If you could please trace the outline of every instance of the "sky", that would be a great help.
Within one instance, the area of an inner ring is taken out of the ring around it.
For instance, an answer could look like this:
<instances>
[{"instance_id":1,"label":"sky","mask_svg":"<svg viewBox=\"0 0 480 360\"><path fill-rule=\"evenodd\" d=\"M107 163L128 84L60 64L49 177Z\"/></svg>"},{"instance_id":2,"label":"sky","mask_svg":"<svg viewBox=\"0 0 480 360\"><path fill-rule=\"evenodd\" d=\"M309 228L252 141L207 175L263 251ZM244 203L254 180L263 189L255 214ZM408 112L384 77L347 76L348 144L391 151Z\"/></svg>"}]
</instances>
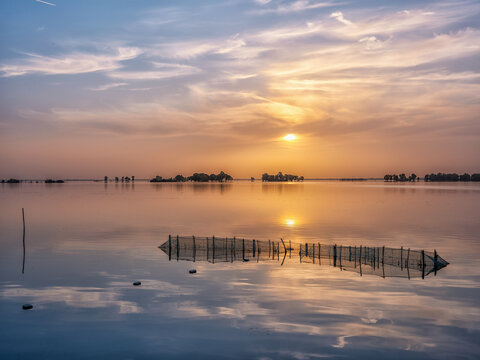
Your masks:
<instances>
[{"instance_id":1,"label":"sky","mask_svg":"<svg viewBox=\"0 0 480 360\"><path fill-rule=\"evenodd\" d=\"M260 177L263 172L286 172L313 178L344 177L383 177L384 173L480 172L480 1L377 1L255 0L191 1L109 0L0 0L0 178L100 178L106 176L167 177L182 173L225 171L237 178ZM287 134L295 134L295 140L283 140Z\"/></svg>"}]
</instances>

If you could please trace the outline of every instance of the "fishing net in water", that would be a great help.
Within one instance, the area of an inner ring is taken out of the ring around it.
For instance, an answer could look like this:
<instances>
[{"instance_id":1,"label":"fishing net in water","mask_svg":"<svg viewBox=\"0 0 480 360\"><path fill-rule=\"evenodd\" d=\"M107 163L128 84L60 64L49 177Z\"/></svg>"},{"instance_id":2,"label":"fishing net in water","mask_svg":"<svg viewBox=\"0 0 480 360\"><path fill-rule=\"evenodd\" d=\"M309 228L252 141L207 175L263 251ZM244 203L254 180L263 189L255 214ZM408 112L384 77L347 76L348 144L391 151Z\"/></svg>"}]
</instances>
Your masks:
<instances>
[{"instance_id":1,"label":"fishing net in water","mask_svg":"<svg viewBox=\"0 0 480 360\"><path fill-rule=\"evenodd\" d=\"M374 247L331 245L323 245L319 243L300 244L299 256L301 262L308 262L312 263L317 262L328 261L329 265L340 268L342 270L355 271L361 274L372 274L384 277L424 277L433 272L434 273L448 264L445 260L440 257L436 252L429 252L422 250L400 249L381 247Z\"/></svg>"},{"instance_id":2,"label":"fishing net in water","mask_svg":"<svg viewBox=\"0 0 480 360\"><path fill-rule=\"evenodd\" d=\"M315 263L333 266L345 271L355 271L361 275L368 274L386 277L403 277L407 278L424 277L445 267L448 263L435 252L428 252L423 250L399 249L380 247L374 247L331 245L323 245L319 243L310 243L300 244L298 252L294 250L291 245L287 247L284 242L262 241L251 239L220 237L169 236L169 240L159 247L168 255L169 260L202 261L207 261L212 263L241 261L245 262L252 261L284 261L288 252L289 258L298 256L300 263Z\"/></svg>"},{"instance_id":3,"label":"fishing net in water","mask_svg":"<svg viewBox=\"0 0 480 360\"><path fill-rule=\"evenodd\" d=\"M278 242L268 241L262 241L251 239L220 237L170 236L168 241L159 247L168 254L170 260L204 261L213 262L256 261L279 260L284 253L284 248L282 244Z\"/></svg>"}]
</instances>

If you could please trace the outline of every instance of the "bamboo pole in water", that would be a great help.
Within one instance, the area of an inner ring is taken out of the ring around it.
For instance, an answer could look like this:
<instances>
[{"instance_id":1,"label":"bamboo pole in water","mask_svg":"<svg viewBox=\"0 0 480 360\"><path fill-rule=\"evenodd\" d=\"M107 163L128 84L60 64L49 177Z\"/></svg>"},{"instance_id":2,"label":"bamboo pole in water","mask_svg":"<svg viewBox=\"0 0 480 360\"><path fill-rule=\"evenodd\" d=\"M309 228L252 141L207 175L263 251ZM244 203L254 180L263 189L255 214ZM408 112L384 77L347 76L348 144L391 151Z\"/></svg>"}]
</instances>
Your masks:
<instances>
[{"instance_id":1,"label":"bamboo pole in water","mask_svg":"<svg viewBox=\"0 0 480 360\"><path fill-rule=\"evenodd\" d=\"M402 245L400 250L401 252L400 257L400 261L401 271L403 271L403 247Z\"/></svg>"},{"instance_id":2,"label":"bamboo pole in water","mask_svg":"<svg viewBox=\"0 0 480 360\"><path fill-rule=\"evenodd\" d=\"M22 212L23 228L23 257L22 270L22 274L24 274L25 266L25 257L26 253L25 242L25 221L24 208L22 208Z\"/></svg>"},{"instance_id":3,"label":"bamboo pole in water","mask_svg":"<svg viewBox=\"0 0 480 360\"><path fill-rule=\"evenodd\" d=\"M196 249L195 236L192 236L193 242L193 262L197 261L196 260Z\"/></svg>"},{"instance_id":4,"label":"bamboo pole in water","mask_svg":"<svg viewBox=\"0 0 480 360\"><path fill-rule=\"evenodd\" d=\"M169 262L171 259L171 251L172 247L171 240L171 235L169 235Z\"/></svg>"}]
</instances>

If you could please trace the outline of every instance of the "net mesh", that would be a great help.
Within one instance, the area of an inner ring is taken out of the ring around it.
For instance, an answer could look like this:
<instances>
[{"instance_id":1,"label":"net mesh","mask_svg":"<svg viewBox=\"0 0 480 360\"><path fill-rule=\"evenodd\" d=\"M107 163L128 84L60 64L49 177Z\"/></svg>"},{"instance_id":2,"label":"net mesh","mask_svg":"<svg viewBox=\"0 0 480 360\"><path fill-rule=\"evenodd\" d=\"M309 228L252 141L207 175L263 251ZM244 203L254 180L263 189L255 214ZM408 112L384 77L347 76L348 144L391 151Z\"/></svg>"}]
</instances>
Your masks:
<instances>
[{"instance_id":1,"label":"net mesh","mask_svg":"<svg viewBox=\"0 0 480 360\"><path fill-rule=\"evenodd\" d=\"M272 241L262 241L251 239L220 237L171 236L161 247L168 255L170 260L203 261L214 262L253 261L258 261L279 260L285 249L281 243Z\"/></svg>"},{"instance_id":2,"label":"net mesh","mask_svg":"<svg viewBox=\"0 0 480 360\"><path fill-rule=\"evenodd\" d=\"M283 262L288 254L289 258L298 256L300 263L315 263L328 265L347 271L355 271L361 275L370 274L385 277L424 277L445 267L448 263L434 252L428 252L423 250L399 249L380 247L349 246L335 245L323 245L319 243L310 243L300 244L297 251L290 246L287 247L284 242L237 238L221 237L169 236L169 240L159 247L168 255L169 260L200 261L207 261L212 263L242 261L279 261Z\"/></svg>"},{"instance_id":3,"label":"net mesh","mask_svg":"<svg viewBox=\"0 0 480 360\"><path fill-rule=\"evenodd\" d=\"M361 274L373 274L384 277L424 277L433 272L435 272L448 264L434 252L429 252L422 250L400 249L381 247L374 247L331 245L323 245L319 243L300 244L299 255L301 262L315 262L328 261L329 265L340 268L342 270L356 271Z\"/></svg>"}]
</instances>

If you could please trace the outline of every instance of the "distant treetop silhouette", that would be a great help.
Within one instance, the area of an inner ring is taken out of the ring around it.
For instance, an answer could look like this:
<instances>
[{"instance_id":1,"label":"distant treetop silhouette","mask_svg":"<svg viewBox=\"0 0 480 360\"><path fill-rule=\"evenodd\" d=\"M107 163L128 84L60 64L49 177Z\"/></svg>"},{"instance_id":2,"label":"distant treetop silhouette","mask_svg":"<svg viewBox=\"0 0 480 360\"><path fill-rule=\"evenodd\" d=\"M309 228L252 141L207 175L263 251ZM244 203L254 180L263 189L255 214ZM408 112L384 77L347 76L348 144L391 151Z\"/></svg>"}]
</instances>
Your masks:
<instances>
[{"instance_id":1,"label":"distant treetop silhouette","mask_svg":"<svg viewBox=\"0 0 480 360\"><path fill-rule=\"evenodd\" d=\"M271 175L267 173L262 174L262 181L267 182L278 182L297 181L303 181L304 177L302 176L286 174L282 174L282 172L279 172L275 175Z\"/></svg>"},{"instance_id":2,"label":"distant treetop silhouette","mask_svg":"<svg viewBox=\"0 0 480 360\"><path fill-rule=\"evenodd\" d=\"M174 178L165 178L165 179L160 176L155 176L157 177L151 179L150 182L184 182L188 181L199 182L210 182L208 181L217 182L224 182L233 180L232 176L222 171L218 174L213 174L213 173L209 175L205 173L194 173L193 175L186 177L180 174L175 176Z\"/></svg>"}]
</instances>

